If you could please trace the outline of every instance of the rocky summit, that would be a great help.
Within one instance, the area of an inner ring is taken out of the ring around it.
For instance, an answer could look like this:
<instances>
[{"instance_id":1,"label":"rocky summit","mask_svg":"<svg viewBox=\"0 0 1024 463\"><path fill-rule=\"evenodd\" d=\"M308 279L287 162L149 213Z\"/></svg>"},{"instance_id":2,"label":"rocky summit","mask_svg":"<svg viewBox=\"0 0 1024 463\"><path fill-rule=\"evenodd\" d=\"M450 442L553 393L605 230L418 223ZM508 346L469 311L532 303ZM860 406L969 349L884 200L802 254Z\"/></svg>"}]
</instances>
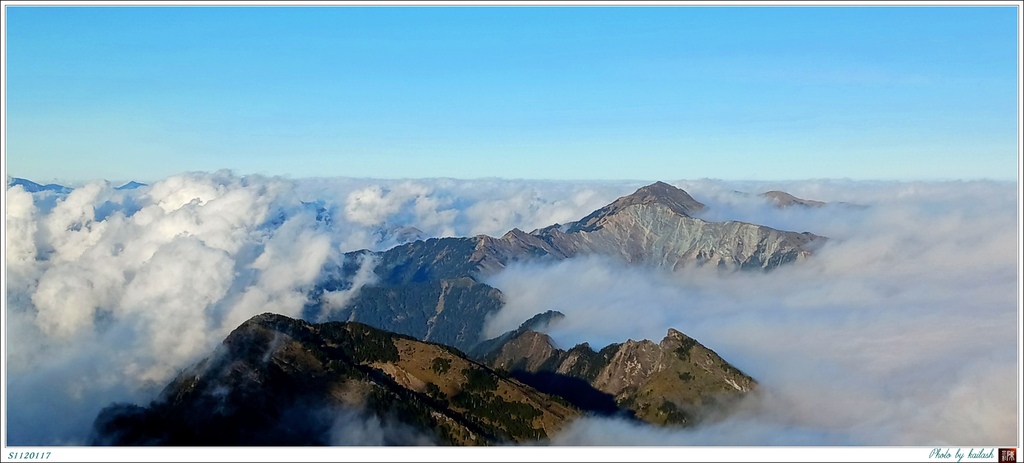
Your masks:
<instances>
[{"instance_id":1,"label":"rocky summit","mask_svg":"<svg viewBox=\"0 0 1024 463\"><path fill-rule=\"evenodd\" d=\"M756 381L730 364L713 351L683 333L671 328L659 344L645 340L611 344L596 352L585 342L566 351L555 348L550 336L522 327L486 346L490 351L478 353L482 361L499 370L507 371L514 377L543 391L561 395L583 409L595 411L610 411L627 410L638 419L660 425L691 425L699 422L708 411L720 408L756 389ZM605 394L604 402L594 400L596 391ZM578 397L589 397L588 402L573 402Z\"/></svg>"},{"instance_id":2,"label":"rocky summit","mask_svg":"<svg viewBox=\"0 0 1024 463\"><path fill-rule=\"evenodd\" d=\"M576 222L564 225L556 224L527 234L518 230L511 231L499 239L477 237L477 251L472 257L482 271L496 271L512 261L543 256L560 259L583 255L602 255L620 258L626 262L676 270L689 266L713 265L725 269L753 269L766 270L808 257L825 238L806 232L798 233L742 222L710 222L694 217L706 207L683 190L662 182L657 182L619 199Z\"/></svg>"}]
</instances>

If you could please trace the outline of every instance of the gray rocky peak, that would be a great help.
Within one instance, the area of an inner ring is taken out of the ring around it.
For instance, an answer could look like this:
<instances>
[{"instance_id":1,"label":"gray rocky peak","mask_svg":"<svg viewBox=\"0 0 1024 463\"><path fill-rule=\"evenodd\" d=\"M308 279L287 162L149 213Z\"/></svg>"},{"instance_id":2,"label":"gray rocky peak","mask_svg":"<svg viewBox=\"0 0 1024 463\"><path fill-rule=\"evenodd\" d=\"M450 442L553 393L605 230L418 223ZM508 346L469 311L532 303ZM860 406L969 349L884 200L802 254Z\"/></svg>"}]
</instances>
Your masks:
<instances>
[{"instance_id":1,"label":"gray rocky peak","mask_svg":"<svg viewBox=\"0 0 1024 463\"><path fill-rule=\"evenodd\" d=\"M580 344L567 351L556 348L548 335L527 330L511 332L489 341L491 350L478 358L492 367L508 371L522 381L540 388L559 378L564 382L573 383L567 379L582 381L623 408L631 410L637 418L654 424L690 425L700 420L704 407L737 399L757 389L757 382L736 368L710 349L679 331L670 327L665 338L659 344L648 340L629 340L594 351L587 343ZM569 400L584 392L586 388L562 391Z\"/></svg>"},{"instance_id":2,"label":"gray rocky peak","mask_svg":"<svg viewBox=\"0 0 1024 463\"><path fill-rule=\"evenodd\" d=\"M783 191L773 190L761 194L761 196L771 199L776 207L781 208L789 207L795 205L807 207L818 207L825 206L827 203L821 201L802 199Z\"/></svg>"},{"instance_id":3,"label":"gray rocky peak","mask_svg":"<svg viewBox=\"0 0 1024 463\"><path fill-rule=\"evenodd\" d=\"M658 204L666 207L673 212L682 216L691 217L697 212L703 209L705 205L693 199L688 193L683 190L663 182L659 181L640 188L635 192L629 195L621 197L612 203L596 211L572 225L567 232L584 231L592 231L600 227L606 217L612 216L632 206Z\"/></svg>"}]
</instances>

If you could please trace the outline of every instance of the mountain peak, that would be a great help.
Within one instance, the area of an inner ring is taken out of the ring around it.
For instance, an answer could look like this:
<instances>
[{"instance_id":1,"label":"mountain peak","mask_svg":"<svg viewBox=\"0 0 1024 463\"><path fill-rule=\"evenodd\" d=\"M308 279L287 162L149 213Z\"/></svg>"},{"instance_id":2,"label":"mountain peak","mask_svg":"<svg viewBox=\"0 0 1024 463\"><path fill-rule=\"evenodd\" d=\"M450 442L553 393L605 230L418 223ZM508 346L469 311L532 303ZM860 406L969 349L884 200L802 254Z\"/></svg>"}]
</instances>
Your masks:
<instances>
[{"instance_id":1,"label":"mountain peak","mask_svg":"<svg viewBox=\"0 0 1024 463\"><path fill-rule=\"evenodd\" d=\"M678 213L690 216L703 209L705 205L695 200L684 190L664 182L658 181L652 184L642 187L632 194L622 198L619 200L628 199L628 204L641 204L658 203L666 205Z\"/></svg>"},{"instance_id":2,"label":"mountain peak","mask_svg":"<svg viewBox=\"0 0 1024 463\"><path fill-rule=\"evenodd\" d=\"M7 185L8 188L18 185L21 185L26 192L33 193L48 191L52 191L58 194L67 194L71 192L72 188L57 184L50 184L42 185L26 179L9 177Z\"/></svg>"},{"instance_id":3,"label":"mountain peak","mask_svg":"<svg viewBox=\"0 0 1024 463\"><path fill-rule=\"evenodd\" d=\"M125 184L115 188L117 190L129 190L136 189L141 187L148 186L147 184L139 182L133 180Z\"/></svg>"},{"instance_id":4,"label":"mountain peak","mask_svg":"<svg viewBox=\"0 0 1024 463\"><path fill-rule=\"evenodd\" d=\"M692 198L688 193L681 189L664 182L659 181L637 189L634 193L619 198L612 203L598 210L577 222L570 227L568 232L583 231L593 231L601 227L602 219L613 215L629 207L639 205L659 204L666 207L675 213L687 217L691 217L706 206Z\"/></svg>"},{"instance_id":5,"label":"mountain peak","mask_svg":"<svg viewBox=\"0 0 1024 463\"><path fill-rule=\"evenodd\" d=\"M661 181L657 181L649 185L644 186L638 189L634 194L635 195L642 192L646 192L656 194L673 194L679 192L685 193L685 191L668 183Z\"/></svg>"},{"instance_id":6,"label":"mountain peak","mask_svg":"<svg viewBox=\"0 0 1024 463\"><path fill-rule=\"evenodd\" d=\"M445 445L505 444L544 440L580 414L578 410L556 398L504 376L470 359L458 350L352 322L310 323L269 312L250 318L231 333L214 354L180 373L148 407L118 403L104 408L94 422L93 444L219 446L258 445L326 445L335 441L336 414L324 414L323 410L351 410L360 418L350 418L356 424L371 416L400 430L408 428L410 432L384 433L383 445L435 443Z\"/></svg>"},{"instance_id":7,"label":"mountain peak","mask_svg":"<svg viewBox=\"0 0 1024 463\"><path fill-rule=\"evenodd\" d=\"M693 425L701 419L703 405L725 404L755 389L758 382L724 360L716 353L680 331L670 328L665 339L658 343L645 339L611 344L596 352L586 343L578 345L567 351L554 347L548 335L530 331L492 339L498 342L492 352L478 358L493 368L508 371L515 378L542 391L557 394L581 409L602 413L627 410L636 418L659 425Z\"/></svg>"},{"instance_id":8,"label":"mountain peak","mask_svg":"<svg viewBox=\"0 0 1024 463\"><path fill-rule=\"evenodd\" d=\"M807 207L820 207L826 205L826 203L821 201L811 200L796 197L786 192L778 190L773 190L762 193L761 196L772 200L776 207L781 208L797 205Z\"/></svg>"}]
</instances>

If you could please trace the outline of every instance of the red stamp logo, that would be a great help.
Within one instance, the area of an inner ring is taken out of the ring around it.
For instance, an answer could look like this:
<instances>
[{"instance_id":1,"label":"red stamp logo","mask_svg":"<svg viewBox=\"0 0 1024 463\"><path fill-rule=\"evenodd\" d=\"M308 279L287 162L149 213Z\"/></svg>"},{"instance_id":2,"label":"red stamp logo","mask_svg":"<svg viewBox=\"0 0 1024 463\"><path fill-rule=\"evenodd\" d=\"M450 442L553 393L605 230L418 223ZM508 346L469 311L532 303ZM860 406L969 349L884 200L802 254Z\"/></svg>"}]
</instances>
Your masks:
<instances>
[{"instance_id":1,"label":"red stamp logo","mask_svg":"<svg viewBox=\"0 0 1024 463\"><path fill-rule=\"evenodd\" d=\"M1017 448L999 448L998 451L998 461L1001 463L1011 463L1009 462L1015 463L1017 462L1016 453Z\"/></svg>"}]
</instances>

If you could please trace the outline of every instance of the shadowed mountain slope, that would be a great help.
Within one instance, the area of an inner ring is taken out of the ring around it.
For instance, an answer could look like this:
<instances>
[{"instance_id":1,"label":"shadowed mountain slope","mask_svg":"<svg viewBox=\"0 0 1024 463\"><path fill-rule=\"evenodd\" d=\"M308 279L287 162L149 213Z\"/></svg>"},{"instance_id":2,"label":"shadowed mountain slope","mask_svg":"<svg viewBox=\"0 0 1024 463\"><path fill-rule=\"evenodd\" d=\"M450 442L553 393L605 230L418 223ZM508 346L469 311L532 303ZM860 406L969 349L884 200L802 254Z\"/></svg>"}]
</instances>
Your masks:
<instances>
[{"instance_id":1,"label":"shadowed mountain slope","mask_svg":"<svg viewBox=\"0 0 1024 463\"><path fill-rule=\"evenodd\" d=\"M213 355L181 373L164 390L160 397L146 408L121 403L105 408L95 421L94 444L123 445L330 445L337 415L357 420L377 420L391 428L402 428L412 432L394 433L392 444L427 442L452 445L474 445L543 440L580 413L563 401L498 374L450 347L427 343L357 323L311 324L279 315L263 314L248 320L231 333Z\"/></svg>"}]
</instances>

